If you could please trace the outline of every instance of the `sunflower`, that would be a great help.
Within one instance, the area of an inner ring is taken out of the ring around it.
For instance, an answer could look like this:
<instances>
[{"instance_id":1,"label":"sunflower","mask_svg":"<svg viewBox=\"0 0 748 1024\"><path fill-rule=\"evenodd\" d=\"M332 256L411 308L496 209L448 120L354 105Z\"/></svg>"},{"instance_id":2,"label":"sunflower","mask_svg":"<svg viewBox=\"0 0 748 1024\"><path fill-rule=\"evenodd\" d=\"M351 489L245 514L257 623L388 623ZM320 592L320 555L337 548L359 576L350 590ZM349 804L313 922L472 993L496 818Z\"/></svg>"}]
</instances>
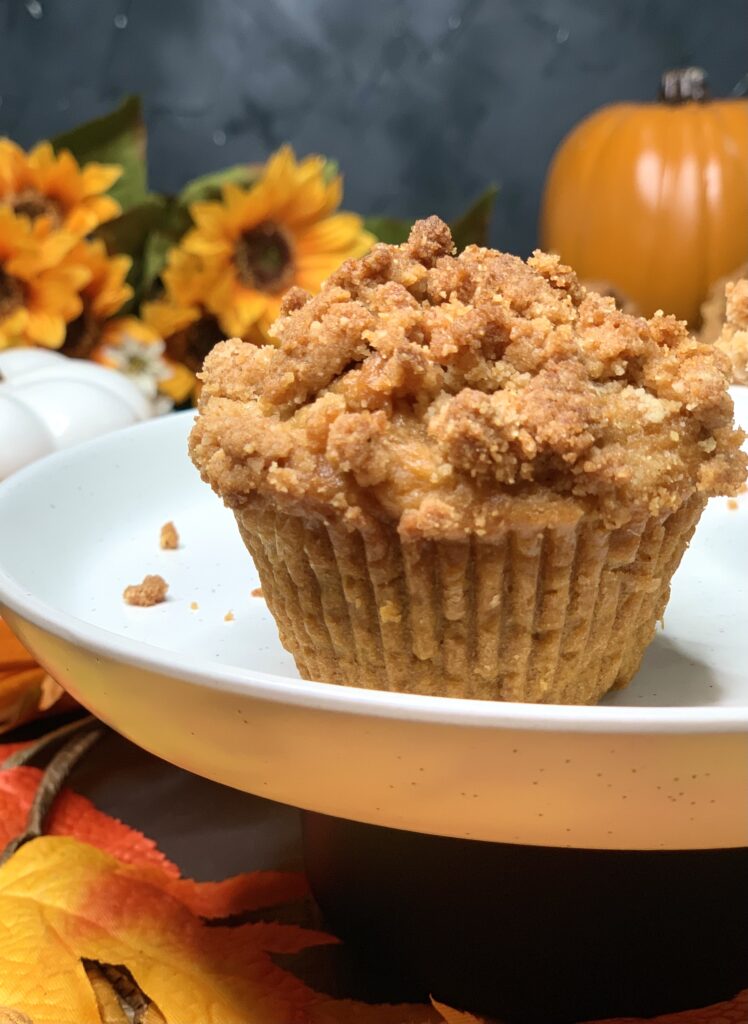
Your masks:
<instances>
[{"instance_id":1,"label":"sunflower","mask_svg":"<svg viewBox=\"0 0 748 1024\"><path fill-rule=\"evenodd\" d=\"M36 345L59 349L65 338L67 324L80 314L83 306L79 292L90 280L90 270L71 259L71 252L77 239L65 232L48 230L37 221L33 223L26 216L17 216L7 207L0 206L0 349L16 345Z\"/></svg>"},{"instance_id":2,"label":"sunflower","mask_svg":"<svg viewBox=\"0 0 748 1024\"><path fill-rule=\"evenodd\" d=\"M133 290L126 280L133 261L126 255L109 255L102 240L80 241L70 253L69 260L87 269L90 276L81 293L82 309L80 316L69 326L62 352L73 357L86 358L100 341L105 323L118 312L132 296Z\"/></svg>"},{"instance_id":3,"label":"sunflower","mask_svg":"<svg viewBox=\"0 0 748 1024\"><path fill-rule=\"evenodd\" d=\"M69 151L63 150L56 154L50 142L41 142L28 153L9 139L0 137L0 204L9 207L15 213L44 223L48 228L60 228L81 238L99 225L117 216L120 212L119 202L105 194L121 175L122 167L91 162L82 167Z\"/></svg>"},{"instance_id":4,"label":"sunflower","mask_svg":"<svg viewBox=\"0 0 748 1024\"><path fill-rule=\"evenodd\" d=\"M189 209L194 224L173 252L163 276L165 296L147 310L146 317L165 326L178 323L182 332L190 325L212 319L222 334L263 340L268 326L277 317L284 292L294 284L313 292L346 259L362 255L374 241L357 214L336 212L342 197L342 177L327 175L325 158L313 155L297 162L291 147L283 146L261 170L257 182L247 190L231 184L224 187L221 200L194 203Z\"/></svg>"},{"instance_id":5,"label":"sunflower","mask_svg":"<svg viewBox=\"0 0 748 1024\"><path fill-rule=\"evenodd\" d=\"M211 279L200 259L178 247L170 251L166 267L161 276L165 291L164 298L142 304L141 314L146 325L159 337L165 339L165 355L170 362L182 368L177 386L161 388L177 402L184 400L193 391L196 375L209 351L225 336L216 318L205 309L201 301L210 289ZM187 381L185 373L189 374L190 386L182 393Z\"/></svg>"}]
</instances>

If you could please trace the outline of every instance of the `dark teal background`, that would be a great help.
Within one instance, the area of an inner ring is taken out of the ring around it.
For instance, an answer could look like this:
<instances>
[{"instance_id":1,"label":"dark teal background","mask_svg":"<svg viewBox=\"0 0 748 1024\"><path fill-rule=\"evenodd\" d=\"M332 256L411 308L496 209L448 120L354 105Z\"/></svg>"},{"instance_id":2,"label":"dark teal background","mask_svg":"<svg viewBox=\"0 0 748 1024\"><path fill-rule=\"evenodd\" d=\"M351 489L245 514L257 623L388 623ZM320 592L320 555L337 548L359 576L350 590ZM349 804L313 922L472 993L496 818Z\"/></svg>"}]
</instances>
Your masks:
<instances>
[{"instance_id":1,"label":"dark teal background","mask_svg":"<svg viewBox=\"0 0 748 1024\"><path fill-rule=\"evenodd\" d=\"M150 135L151 183L155 189L173 190L194 175L237 161L257 160L288 139L301 154L318 150L338 158L346 174L346 205L357 210L411 217L435 212L453 217L493 178L503 184L494 227L494 243L524 254L534 245L540 190L549 158L560 138L580 117L610 100L653 98L662 68L696 62L708 68L716 95L744 91L748 69L748 3L744 0L0 0L0 131L26 144L108 110L128 91L143 94Z\"/></svg>"}]
</instances>

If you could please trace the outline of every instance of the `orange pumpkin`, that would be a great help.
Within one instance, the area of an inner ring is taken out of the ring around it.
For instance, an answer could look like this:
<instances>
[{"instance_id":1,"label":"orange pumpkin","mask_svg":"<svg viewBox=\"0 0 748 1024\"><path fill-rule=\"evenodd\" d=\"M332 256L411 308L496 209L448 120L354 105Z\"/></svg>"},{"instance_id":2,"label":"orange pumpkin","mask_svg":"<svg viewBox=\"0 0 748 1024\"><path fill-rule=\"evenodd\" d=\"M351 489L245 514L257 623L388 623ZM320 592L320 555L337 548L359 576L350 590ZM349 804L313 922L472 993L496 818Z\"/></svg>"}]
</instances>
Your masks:
<instances>
[{"instance_id":1,"label":"orange pumpkin","mask_svg":"<svg viewBox=\"0 0 748 1024\"><path fill-rule=\"evenodd\" d=\"M584 279L609 281L649 317L659 308L694 323L710 285L748 259L748 101L743 99L711 100L707 98L706 75L698 68L688 68L664 74L660 102L645 104L622 103L603 108L580 123L560 145L552 161L546 183L541 218L541 246L557 253Z\"/></svg>"}]
</instances>

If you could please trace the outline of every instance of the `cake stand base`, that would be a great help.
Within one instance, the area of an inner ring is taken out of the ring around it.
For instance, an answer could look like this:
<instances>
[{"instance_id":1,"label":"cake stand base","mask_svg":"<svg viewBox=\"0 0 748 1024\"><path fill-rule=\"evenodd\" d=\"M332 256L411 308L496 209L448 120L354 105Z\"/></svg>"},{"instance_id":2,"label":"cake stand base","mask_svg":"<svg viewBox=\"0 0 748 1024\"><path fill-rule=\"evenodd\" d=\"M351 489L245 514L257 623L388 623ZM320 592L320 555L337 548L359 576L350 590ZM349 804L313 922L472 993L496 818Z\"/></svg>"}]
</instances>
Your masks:
<instances>
[{"instance_id":1,"label":"cake stand base","mask_svg":"<svg viewBox=\"0 0 748 1024\"><path fill-rule=\"evenodd\" d=\"M748 985L748 849L646 852L551 848L491 843L432 836L373 826L308 812L303 815L305 861L312 890L332 930L365 957L408 978L407 998L432 996L455 1007L495 1017L509 1024L566 1024L608 1017L645 1017L704 1006L730 998Z\"/></svg>"}]
</instances>

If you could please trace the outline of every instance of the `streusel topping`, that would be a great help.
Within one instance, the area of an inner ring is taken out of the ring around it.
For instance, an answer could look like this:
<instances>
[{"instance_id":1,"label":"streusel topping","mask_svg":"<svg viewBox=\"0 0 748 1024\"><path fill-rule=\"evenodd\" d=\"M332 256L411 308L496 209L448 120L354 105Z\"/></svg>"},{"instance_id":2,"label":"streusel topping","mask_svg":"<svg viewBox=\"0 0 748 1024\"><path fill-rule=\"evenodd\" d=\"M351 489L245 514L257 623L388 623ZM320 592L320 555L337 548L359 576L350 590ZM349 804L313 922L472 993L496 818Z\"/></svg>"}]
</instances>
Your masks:
<instances>
[{"instance_id":1,"label":"streusel topping","mask_svg":"<svg viewBox=\"0 0 748 1024\"><path fill-rule=\"evenodd\" d=\"M696 491L706 496L735 493L746 476L746 459L739 449L743 435L733 427L724 356L690 337L683 323L661 313L648 321L616 310L614 300L585 290L559 258L536 251L529 261L473 245L456 257L448 227L436 217L416 223L404 246L376 245L366 257L343 264L315 298L292 288L273 331L278 346L257 347L234 338L215 347L205 362L199 412L189 450L204 479L234 508L266 500L293 513L364 527L374 519L396 522L403 537L488 536L509 526L562 524L593 514L611 527L669 513Z\"/></svg>"},{"instance_id":2,"label":"streusel topping","mask_svg":"<svg viewBox=\"0 0 748 1024\"><path fill-rule=\"evenodd\" d=\"M714 344L725 353L730 362L732 377L735 383L748 384L748 277L737 281L726 283L726 318L720 335Z\"/></svg>"}]
</instances>

